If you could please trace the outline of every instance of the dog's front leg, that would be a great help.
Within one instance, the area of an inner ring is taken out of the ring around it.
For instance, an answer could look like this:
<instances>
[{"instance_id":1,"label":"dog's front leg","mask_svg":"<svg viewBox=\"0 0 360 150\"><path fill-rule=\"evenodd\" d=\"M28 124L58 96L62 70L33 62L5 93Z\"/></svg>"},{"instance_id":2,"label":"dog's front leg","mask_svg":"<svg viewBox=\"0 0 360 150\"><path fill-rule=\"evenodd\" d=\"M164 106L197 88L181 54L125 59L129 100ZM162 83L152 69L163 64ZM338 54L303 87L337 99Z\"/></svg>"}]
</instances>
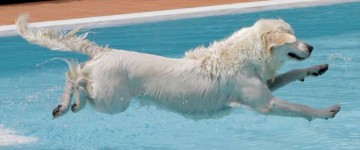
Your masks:
<instances>
[{"instance_id":1,"label":"dog's front leg","mask_svg":"<svg viewBox=\"0 0 360 150\"><path fill-rule=\"evenodd\" d=\"M273 115L285 116L296 117L302 117L310 121L316 118L320 118L325 119L333 118L340 110L340 106L338 105L334 105L328 108L322 109L315 109L303 104L297 104L288 102L275 97L270 100L270 104L269 109L270 107L270 112L268 112L268 114Z\"/></svg>"},{"instance_id":2,"label":"dog's front leg","mask_svg":"<svg viewBox=\"0 0 360 150\"><path fill-rule=\"evenodd\" d=\"M60 103L57 107L54 108L52 114L54 118L58 117L65 114L69 109L69 107L73 94L74 86L74 82L68 78L67 77L65 84L64 91L61 98Z\"/></svg>"},{"instance_id":3,"label":"dog's front leg","mask_svg":"<svg viewBox=\"0 0 360 150\"><path fill-rule=\"evenodd\" d=\"M271 93L271 92L261 81L254 79L249 79L248 82L249 82L246 86L240 87L240 90L242 97L240 98L244 104L251 107L261 113L268 115L288 116L293 117L302 117L310 121L316 118L321 118L326 119L333 118L340 109L340 105L334 105L328 108L324 109L318 109L312 108L306 105L293 103L288 102L275 97Z\"/></svg>"},{"instance_id":4,"label":"dog's front leg","mask_svg":"<svg viewBox=\"0 0 360 150\"><path fill-rule=\"evenodd\" d=\"M300 81L304 81L305 78L309 76L316 76L324 74L328 69L328 64L320 64L322 65L317 65L310 67L302 69L295 69L287 72L280 75L276 76L274 80L270 79L267 83L268 86L271 91L274 91L290 83L298 80Z\"/></svg>"}]
</instances>

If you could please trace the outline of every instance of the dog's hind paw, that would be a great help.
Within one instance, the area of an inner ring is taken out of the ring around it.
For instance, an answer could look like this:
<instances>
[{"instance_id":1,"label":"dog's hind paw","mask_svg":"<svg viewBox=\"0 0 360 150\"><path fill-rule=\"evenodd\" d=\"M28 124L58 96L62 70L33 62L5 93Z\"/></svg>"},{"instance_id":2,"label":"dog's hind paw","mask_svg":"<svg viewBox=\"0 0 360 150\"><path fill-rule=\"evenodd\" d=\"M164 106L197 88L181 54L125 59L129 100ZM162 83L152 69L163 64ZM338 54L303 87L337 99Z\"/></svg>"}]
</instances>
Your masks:
<instances>
[{"instance_id":1,"label":"dog's hind paw","mask_svg":"<svg viewBox=\"0 0 360 150\"><path fill-rule=\"evenodd\" d=\"M68 109L63 106L64 105L59 104L58 106L53 109L52 114L53 118L56 118L66 113Z\"/></svg>"},{"instance_id":2,"label":"dog's hind paw","mask_svg":"<svg viewBox=\"0 0 360 150\"><path fill-rule=\"evenodd\" d=\"M74 103L71 107L71 111L75 113L79 111L84 108L84 104L82 103Z\"/></svg>"},{"instance_id":3,"label":"dog's hind paw","mask_svg":"<svg viewBox=\"0 0 360 150\"><path fill-rule=\"evenodd\" d=\"M57 117L60 116L60 109L62 106L63 105L59 105L53 109L52 114L55 119Z\"/></svg>"},{"instance_id":4,"label":"dog's hind paw","mask_svg":"<svg viewBox=\"0 0 360 150\"><path fill-rule=\"evenodd\" d=\"M75 102L71 107L71 111L74 112L78 112L79 109L77 104Z\"/></svg>"}]
</instances>

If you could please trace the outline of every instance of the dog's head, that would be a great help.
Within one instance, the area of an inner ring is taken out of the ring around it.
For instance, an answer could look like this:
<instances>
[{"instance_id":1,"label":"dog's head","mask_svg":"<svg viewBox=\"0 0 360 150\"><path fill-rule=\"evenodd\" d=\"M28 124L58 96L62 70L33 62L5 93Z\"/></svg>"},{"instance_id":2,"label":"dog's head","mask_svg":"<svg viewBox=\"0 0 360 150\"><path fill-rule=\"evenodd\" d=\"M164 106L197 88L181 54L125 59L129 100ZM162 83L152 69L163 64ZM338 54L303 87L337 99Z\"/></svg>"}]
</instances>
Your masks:
<instances>
[{"instance_id":1,"label":"dog's head","mask_svg":"<svg viewBox=\"0 0 360 150\"><path fill-rule=\"evenodd\" d=\"M254 26L258 31L266 53L267 53L277 60L282 62L286 60L291 59L300 61L308 58L311 54L313 47L299 40L295 37L294 32L290 25L284 21L279 19L263 19L256 22Z\"/></svg>"}]
</instances>

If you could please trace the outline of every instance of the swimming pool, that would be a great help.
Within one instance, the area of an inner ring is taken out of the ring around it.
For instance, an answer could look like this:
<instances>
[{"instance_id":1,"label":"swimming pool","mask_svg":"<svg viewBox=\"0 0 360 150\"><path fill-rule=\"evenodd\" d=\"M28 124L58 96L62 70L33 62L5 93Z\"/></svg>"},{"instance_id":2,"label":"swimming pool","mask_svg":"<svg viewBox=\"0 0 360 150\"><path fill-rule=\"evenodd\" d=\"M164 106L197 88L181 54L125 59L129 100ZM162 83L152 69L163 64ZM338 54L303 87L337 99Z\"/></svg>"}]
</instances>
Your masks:
<instances>
[{"instance_id":1,"label":"swimming pool","mask_svg":"<svg viewBox=\"0 0 360 150\"><path fill-rule=\"evenodd\" d=\"M269 11L247 14L241 14L149 23L117 27L94 29L95 35L88 37L98 43L120 49L125 49L172 57L182 57L185 51L196 46L209 43L214 40L223 38L243 26L249 26L259 18L282 18L292 25L297 36L315 47L313 54L309 59L303 62L293 62L287 63L282 67L281 72L298 67L303 67L323 63L330 63L330 69L325 75L315 78L309 78L303 83L294 83L275 92L276 96L289 100L321 108L339 102L343 108L334 119L309 122L303 119L271 116L267 117L246 109L235 109L230 116L214 120L205 120L195 121L184 118L179 115L152 107L142 107L135 100L125 112L115 115L109 115L93 112L89 106L78 113L70 113L53 121L51 114L53 107L57 105L65 79L64 74L68 66L63 62L54 60L45 62L55 57L87 59L83 56L75 54L52 51L27 43L18 36L0 38L0 84L0 136L3 140L0 148L9 149L270 149L355 149L360 147L360 107L360 83L360 15L360 3L337 4L338 5ZM19 137L10 137L20 139L19 143L28 143L7 146L3 136L15 131Z\"/></svg>"}]
</instances>

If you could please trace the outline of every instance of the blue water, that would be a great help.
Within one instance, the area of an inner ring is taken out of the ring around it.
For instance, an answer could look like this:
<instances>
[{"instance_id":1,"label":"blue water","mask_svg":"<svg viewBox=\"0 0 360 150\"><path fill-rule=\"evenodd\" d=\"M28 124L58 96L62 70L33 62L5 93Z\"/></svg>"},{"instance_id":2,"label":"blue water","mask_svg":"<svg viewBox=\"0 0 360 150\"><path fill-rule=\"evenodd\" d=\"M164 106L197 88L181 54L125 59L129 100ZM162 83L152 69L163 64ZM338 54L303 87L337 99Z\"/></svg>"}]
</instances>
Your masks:
<instances>
[{"instance_id":1,"label":"blue water","mask_svg":"<svg viewBox=\"0 0 360 150\"><path fill-rule=\"evenodd\" d=\"M1 131L7 129L17 133L10 134L30 138L33 142L0 147L0 149L175 149L324 149L360 149L360 143L360 40L360 3L349 3L329 6L303 8L299 9L291 9L241 14L149 23L117 27L93 29L95 33L88 38L102 45L109 44L111 48L126 49L171 57L182 57L186 50L202 44L206 45L215 40L221 39L244 26L251 26L258 18L282 18L292 25L297 36L315 47L312 56L304 62L289 62L282 67L281 72L298 67L305 67L317 64L326 63L330 64L330 68L327 73L319 77L306 79L304 83L300 82L293 83L275 92L274 95L293 102L301 103L320 108L327 107L338 102L343 107L334 119L309 122L304 119L272 116L264 116L247 109L239 109L233 110L231 115L220 119L195 121L184 118L177 114L158 109L154 107L141 107L138 102L133 102L127 111L114 115L109 115L93 112L89 106L77 113L69 113L62 117L53 120L51 114L52 109L57 105L65 81L64 74L68 66L63 62L57 60L42 63L55 57L87 59L79 54L52 51L33 45L29 44L19 37L0 37L0 139L5 136Z\"/></svg>"}]
</instances>

